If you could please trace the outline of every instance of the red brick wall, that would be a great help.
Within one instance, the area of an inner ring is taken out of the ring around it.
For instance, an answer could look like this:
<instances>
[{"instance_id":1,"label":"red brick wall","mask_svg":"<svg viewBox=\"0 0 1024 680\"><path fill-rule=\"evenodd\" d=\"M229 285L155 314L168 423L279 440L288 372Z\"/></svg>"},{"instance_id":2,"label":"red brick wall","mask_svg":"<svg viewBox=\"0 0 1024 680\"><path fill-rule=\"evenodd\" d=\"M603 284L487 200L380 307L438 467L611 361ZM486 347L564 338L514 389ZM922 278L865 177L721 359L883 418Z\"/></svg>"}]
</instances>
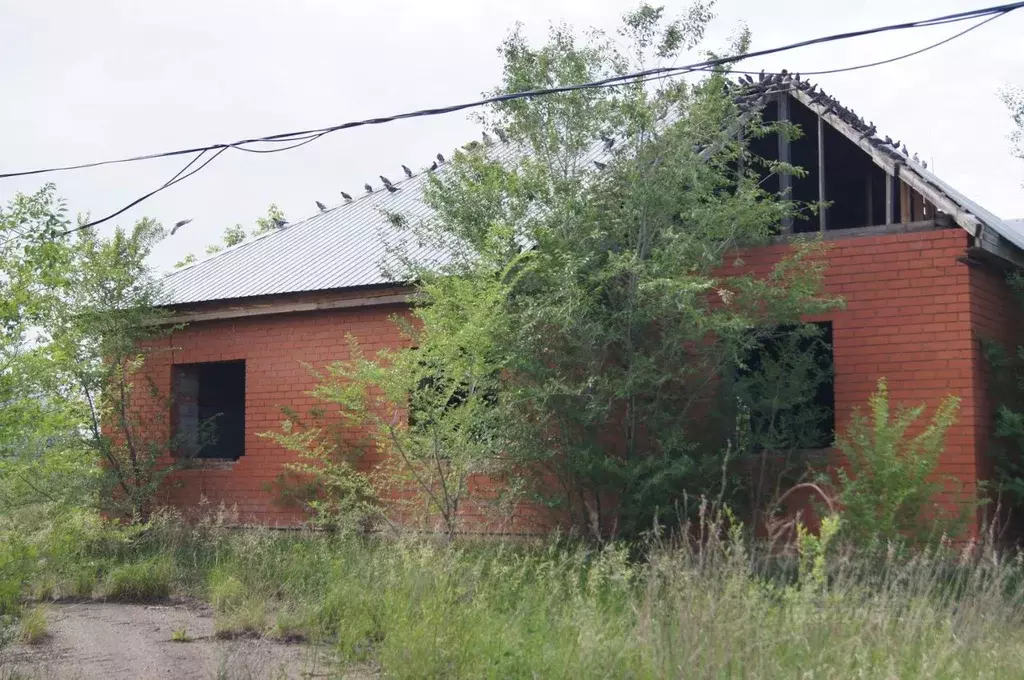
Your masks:
<instances>
[{"instance_id":1,"label":"red brick wall","mask_svg":"<svg viewBox=\"0 0 1024 680\"><path fill-rule=\"evenodd\" d=\"M980 468L978 452L988 427L987 404L982 393L976 332L1000 327L1008 317L1005 295L994 275L956 262L967 246L967 234L959 229L938 230L841 238L829 243L826 289L846 299L845 309L829 315L834 332L837 427L844 428L854 407L864 405L882 376L887 377L893 403L927 404L932 409L949 393L962 398L961 420L951 429L941 471L956 475L964 484L963 493L973 495ZM293 522L296 516L277 507L266 487L291 456L273 442L255 436L281 423L281 405L304 409L315 404L305 393L315 383L300 361L319 365L348 356L346 334L353 334L368 351L399 343L399 334L388 318L400 308L390 306L256 317L195 323L165 341L175 349L152 362L147 372L162 389L170 390L170 363L246 359L246 454L228 470L191 470L182 474L183 488L169 489L166 499L178 504L195 504L202 494L212 501L236 505L244 521ZM787 248L781 244L746 254L743 267L764 272Z\"/></svg>"},{"instance_id":2,"label":"red brick wall","mask_svg":"<svg viewBox=\"0 0 1024 680\"><path fill-rule=\"evenodd\" d=\"M316 381L302 362L318 367L349 356L347 335L352 334L367 353L398 344L402 338L390 317L403 309L391 305L298 314L283 314L194 323L160 342L168 351L157 353L149 361L147 373L164 394L171 394L171 364L245 359L246 363L246 421L245 454L236 462L219 469L191 469L179 473L181 485L168 485L162 500L183 507L192 507L204 496L213 503L237 507L242 522L293 523L298 519L294 511L274 503L273 493L267 487L293 458L291 454L270 440L256 436L262 432L278 429L283 418L281 407L291 407L303 414L316 401L305 393L314 387Z\"/></svg>"},{"instance_id":3,"label":"red brick wall","mask_svg":"<svg viewBox=\"0 0 1024 680\"><path fill-rule=\"evenodd\" d=\"M892 404L928 404L927 417L946 395L955 394L962 399L959 422L949 432L946 451L940 464L941 472L956 476L963 484L962 492L966 497L976 493L978 429L983 419L975 373L977 354L972 334L972 269L957 261L968 245L966 232L957 228L841 238L828 242L825 290L845 299L845 308L817 320L832 320L835 369L836 425L840 433L847 425L855 407L865 406L880 377L886 377ZM743 257L746 267L764 272L787 248L779 245Z\"/></svg>"}]
</instances>

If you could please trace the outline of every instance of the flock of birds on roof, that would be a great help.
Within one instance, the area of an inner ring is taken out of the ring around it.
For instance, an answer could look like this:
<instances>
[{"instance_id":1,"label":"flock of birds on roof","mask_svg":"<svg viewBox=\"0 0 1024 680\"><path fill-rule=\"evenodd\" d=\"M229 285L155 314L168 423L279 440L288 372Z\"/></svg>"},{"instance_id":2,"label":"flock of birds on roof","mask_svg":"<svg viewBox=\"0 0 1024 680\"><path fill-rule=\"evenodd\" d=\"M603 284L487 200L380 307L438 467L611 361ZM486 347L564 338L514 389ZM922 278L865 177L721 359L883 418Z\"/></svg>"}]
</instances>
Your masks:
<instances>
[{"instance_id":1,"label":"flock of birds on roof","mask_svg":"<svg viewBox=\"0 0 1024 680\"><path fill-rule=\"evenodd\" d=\"M866 139L877 148L891 147L893 153L898 153L927 170L928 164L915 153L911 156L905 144L887 135L883 138L877 136L877 129L874 122L867 122L854 111L845 107L818 86L800 78L799 73L791 74L784 69L777 73L767 73L762 70L756 78L748 72L740 76L736 83L729 83L726 89L739 90L734 93L733 100L740 109L761 108L766 104L770 95L798 91L809 97L809 104L821 107L820 116L832 115L860 131L860 139Z\"/></svg>"},{"instance_id":2,"label":"flock of birds on roof","mask_svg":"<svg viewBox=\"0 0 1024 680\"><path fill-rule=\"evenodd\" d=\"M382 188L392 194L401 191L401 188L384 175L379 175ZM429 173L436 170L448 161L442 153L438 153L430 166L424 170ZM501 128L495 128L494 132L500 142L508 143L508 136ZM494 144L494 140L486 131L482 133L482 142L484 146L490 146ZM401 167L406 179L412 179L416 173L403 163ZM345 191L339 192L347 205L354 200L353 196ZM332 209L318 199L316 206L323 213ZM375 193L376 189L368 182L363 187L367 195ZM474 141L468 144L466 148L473 148L481 143Z\"/></svg>"},{"instance_id":3,"label":"flock of birds on roof","mask_svg":"<svg viewBox=\"0 0 1024 680\"><path fill-rule=\"evenodd\" d=\"M846 108L817 85L801 79L799 73L790 74L786 69L776 73L766 73L763 69L755 78L751 72L743 73L736 82L726 81L726 93L741 110L762 109L772 96L799 90L809 98L809 103L820 107L819 116L831 115L858 129L861 134L860 139L867 139L874 147L891 147L893 153L898 153L927 170L928 164L915 153L911 156L905 144L887 135L883 138L876 136L877 128L873 122L866 122L851 109ZM392 194L401 191L387 176L378 175L383 188ZM448 161L439 153L425 172L433 172ZM614 147L615 139L602 134L603 149L608 152ZM501 144L508 143L508 136L501 128L495 128L494 132ZM482 145L493 146L494 140L485 130L482 134ZM412 179L415 175L412 169L402 163L401 168L407 179ZM170 235L193 220L187 219L178 222L171 228ZM316 205L320 212L329 212L331 208L317 199ZM352 202L354 197L345 191L340 191L345 204ZM280 217L273 222L279 230L289 223ZM593 159L592 164L599 170L604 170L608 164ZM376 191L369 182L363 186L368 196ZM465 146L470 149L479 146L480 142L473 141Z\"/></svg>"}]
</instances>

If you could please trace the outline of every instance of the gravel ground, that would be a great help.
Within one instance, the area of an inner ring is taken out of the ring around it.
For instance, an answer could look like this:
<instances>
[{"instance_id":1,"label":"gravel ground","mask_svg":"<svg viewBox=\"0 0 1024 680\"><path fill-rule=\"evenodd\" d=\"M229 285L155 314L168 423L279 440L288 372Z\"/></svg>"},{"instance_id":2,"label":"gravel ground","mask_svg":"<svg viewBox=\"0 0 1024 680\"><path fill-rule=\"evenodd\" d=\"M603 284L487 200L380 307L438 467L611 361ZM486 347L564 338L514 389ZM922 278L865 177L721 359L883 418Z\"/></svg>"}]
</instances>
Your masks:
<instances>
[{"instance_id":1,"label":"gravel ground","mask_svg":"<svg viewBox=\"0 0 1024 680\"><path fill-rule=\"evenodd\" d=\"M309 646L264 640L219 640L213 638L213 616L209 608L183 605L156 606L109 603L52 604L48 608L49 638L31 647L15 647L0 664L0 678L18 677L87 680L194 678L253 679L276 678L315 678L328 677L369 679L375 676L365 669L338 670ZM172 633L184 629L191 642L172 642Z\"/></svg>"}]
</instances>

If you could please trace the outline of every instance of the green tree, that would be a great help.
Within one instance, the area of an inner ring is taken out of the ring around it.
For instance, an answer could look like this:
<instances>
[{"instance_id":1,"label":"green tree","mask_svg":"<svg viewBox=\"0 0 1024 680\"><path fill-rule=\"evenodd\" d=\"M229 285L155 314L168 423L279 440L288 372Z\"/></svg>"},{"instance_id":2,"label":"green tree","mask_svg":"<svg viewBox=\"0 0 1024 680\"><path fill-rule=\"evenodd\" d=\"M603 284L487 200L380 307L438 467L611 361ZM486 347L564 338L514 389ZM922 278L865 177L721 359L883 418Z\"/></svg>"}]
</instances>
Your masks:
<instances>
[{"instance_id":1,"label":"green tree","mask_svg":"<svg viewBox=\"0 0 1024 680\"><path fill-rule=\"evenodd\" d=\"M0 508L8 509L45 503L80 503L88 499L95 470L78 437L75 401L53 370L53 358L45 323L54 291L62 288L64 274L70 262L68 249L60 236L67 226L66 210L53 185L47 185L32 195L17 194L0 213Z\"/></svg>"},{"instance_id":2,"label":"green tree","mask_svg":"<svg viewBox=\"0 0 1024 680\"><path fill-rule=\"evenodd\" d=\"M741 273L738 249L768 243L785 216L800 217L805 208L765 191L756 159L735 134L741 120L720 72L696 84L626 82L617 88L591 89L499 104L482 117L508 143L467 145L432 179L425 195L435 214L426 221L392 218L399 235L392 245L395 276L417 281L420 295L414 314L413 349L372 360L391 403L415 401L420 357L429 357L434 371L452 377L441 399L459 384L482 380L475 417L486 434L471 442L464 411L441 402L430 422L481 469L570 517L574 527L597 535L634 534L650 526L656 515L682 507L688 496L723 493L731 502L739 488L737 466L724 458L763 452L764 446L736 433L737 412L735 367L760 342L758 328L799 322L802 315L830 309L836 302L820 294L821 265L817 245L801 245L764 277ZM617 40L597 33L583 40L564 26L553 28L547 44L535 50L518 29L503 43L504 80L496 93L565 85L620 75L656 59L671 60L699 43L711 12L698 2L678 21L664 22L661 10L647 6L627 15ZM754 117L746 122L747 138L775 130ZM601 147L611 152L599 165L591 162ZM437 487L448 468L435 466ZM335 369L347 377L368 369ZM424 249L445 255L423 261ZM800 171L772 163L769 171Z\"/></svg>"}]
</instances>

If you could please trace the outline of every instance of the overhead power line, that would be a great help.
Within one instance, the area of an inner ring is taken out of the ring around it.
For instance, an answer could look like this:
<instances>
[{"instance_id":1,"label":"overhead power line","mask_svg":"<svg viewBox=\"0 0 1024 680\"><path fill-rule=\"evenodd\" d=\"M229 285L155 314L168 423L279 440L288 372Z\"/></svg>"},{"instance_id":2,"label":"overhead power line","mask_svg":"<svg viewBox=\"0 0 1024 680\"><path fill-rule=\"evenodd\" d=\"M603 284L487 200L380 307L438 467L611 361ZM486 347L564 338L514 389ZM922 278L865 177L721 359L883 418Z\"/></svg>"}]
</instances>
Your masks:
<instances>
[{"instance_id":1,"label":"overhead power line","mask_svg":"<svg viewBox=\"0 0 1024 680\"><path fill-rule=\"evenodd\" d=\"M811 76L828 75L848 72L885 65L916 56L946 44L967 34L1004 15L1006 13L999 13L991 16L967 28L944 39L926 46L917 50L882 60L846 67L814 71L799 71L802 76ZM729 72L743 74L758 75L758 71L748 71L733 69Z\"/></svg>"},{"instance_id":2,"label":"overhead power line","mask_svg":"<svg viewBox=\"0 0 1024 680\"><path fill-rule=\"evenodd\" d=\"M890 59L845 68L805 73L805 75L819 75L855 70L884 64L910 57L949 42L992 20L1024 6L1023 1L1015 2L931 18L830 35L738 55L716 58L687 65L655 68L584 83L548 88L542 88L503 94L468 102L337 124L327 127L269 135L231 142L108 160L0 174L1 179L83 169L185 155L195 155L189 164L164 184L112 214L101 219L80 225L67 233L91 227L107 221L156 194L186 179L205 167L224 151L232 149L254 153L273 153L289 150L313 142L332 132L370 125L376 125L412 118L441 115L497 103L576 91L620 86L626 83L660 79L718 67L743 60L769 55L815 45L888 32L935 26L977 19L983 20L963 31L930 46ZM195 169L184 173L205 154L212 151L216 152ZM259 149L249 147L255 144L288 145L275 148Z\"/></svg>"}]
</instances>

